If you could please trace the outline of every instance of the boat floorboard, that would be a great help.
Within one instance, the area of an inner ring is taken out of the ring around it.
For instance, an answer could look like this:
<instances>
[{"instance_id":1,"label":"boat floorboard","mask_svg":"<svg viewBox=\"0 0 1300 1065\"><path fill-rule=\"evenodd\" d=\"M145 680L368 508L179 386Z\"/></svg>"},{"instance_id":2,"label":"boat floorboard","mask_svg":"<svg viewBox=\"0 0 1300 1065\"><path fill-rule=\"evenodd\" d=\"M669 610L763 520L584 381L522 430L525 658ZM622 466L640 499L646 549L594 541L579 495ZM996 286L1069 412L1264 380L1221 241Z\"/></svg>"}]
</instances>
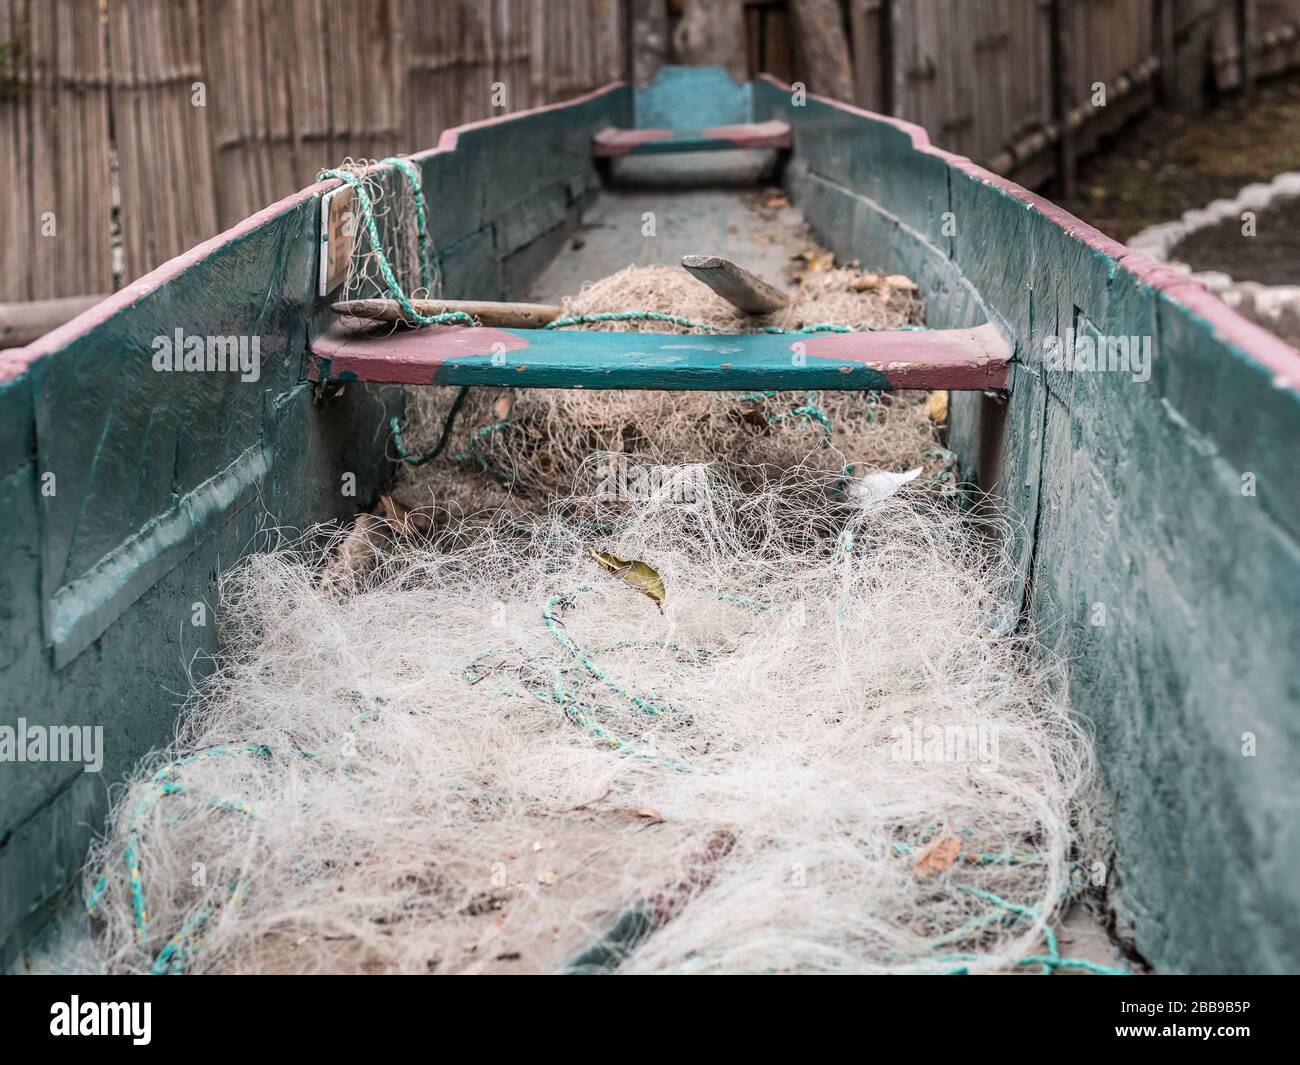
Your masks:
<instances>
[{"instance_id":1,"label":"boat floorboard","mask_svg":"<svg viewBox=\"0 0 1300 1065\"><path fill-rule=\"evenodd\" d=\"M611 128L600 131L593 139L593 153L597 158L637 154L654 154L734 149L756 149L760 148L789 149L792 143L790 127L785 122L773 120L761 123L745 123L717 126L695 130L659 128Z\"/></svg>"},{"instance_id":2,"label":"boat floorboard","mask_svg":"<svg viewBox=\"0 0 1300 1065\"><path fill-rule=\"evenodd\" d=\"M614 160L617 171L634 173L637 185L606 187L583 213L582 225L574 240L567 242L520 298L549 303L580 292L584 284L604 278L630 265L679 267L683 255L711 254L731 259L786 291L793 292L796 286L789 277L791 261L817 245L796 205L765 208L764 202L780 203L781 189L765 190L760 181L772 153L734 152L678 156L651 156ZM699 186L684 189L674 183L688 178ZM872 270L884 263L863 263Z\"/></svg>"}]
</instances>

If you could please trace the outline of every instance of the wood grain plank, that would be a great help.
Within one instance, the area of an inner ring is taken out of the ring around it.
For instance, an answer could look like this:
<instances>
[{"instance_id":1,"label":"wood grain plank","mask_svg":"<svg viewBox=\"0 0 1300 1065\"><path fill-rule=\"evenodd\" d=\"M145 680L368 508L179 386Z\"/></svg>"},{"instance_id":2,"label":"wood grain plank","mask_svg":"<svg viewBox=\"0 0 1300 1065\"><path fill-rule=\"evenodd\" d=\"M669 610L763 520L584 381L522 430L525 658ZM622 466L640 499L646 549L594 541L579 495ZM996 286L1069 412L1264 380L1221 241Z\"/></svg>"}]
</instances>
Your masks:
<instances>
[{"instance_id":1,"label":"wood grain plank","mask_svg":"<svg viewBox=\"0 0 1300 1065\"><path fill-rule=\"evenodd\" d=\"M773 120L761 123L740 123L697 129L609 129L601 131L593 139L593 154L597 157L738 149L789 149L792 143L790 128L785 122Z\"/></svg>"},{"instance_id":2,"label":"wood grain plank","mask_svg":"<svg viewBox=\"0 0 1300 1065\"><path fill-rule=\"evenodd\" d=\"M736 390L800 388L838 390L943 389L966 390L1004 389L1007 385L1009 352L996 329L988 325L973 329L888 331L838 334L713 334L697 335L514 330L485 327L436 327L381 336L363 335L336 325L314 342L309 373L312 380L360 380L369 382L609 389Z\"/></svg>"},{"instance_id":3,"label":"wood grain plank","mask_svg":"<svg viewBox=\"0 0 1300 1065\"><path fill-rule=\"evenodd\" d=\"M789 303L789 297L774 286L727 259L710 255L689 255L682 258L681 265L692 275L734 306L748 314L767 314L779 309Z\"/></svg>"}]
</instances>

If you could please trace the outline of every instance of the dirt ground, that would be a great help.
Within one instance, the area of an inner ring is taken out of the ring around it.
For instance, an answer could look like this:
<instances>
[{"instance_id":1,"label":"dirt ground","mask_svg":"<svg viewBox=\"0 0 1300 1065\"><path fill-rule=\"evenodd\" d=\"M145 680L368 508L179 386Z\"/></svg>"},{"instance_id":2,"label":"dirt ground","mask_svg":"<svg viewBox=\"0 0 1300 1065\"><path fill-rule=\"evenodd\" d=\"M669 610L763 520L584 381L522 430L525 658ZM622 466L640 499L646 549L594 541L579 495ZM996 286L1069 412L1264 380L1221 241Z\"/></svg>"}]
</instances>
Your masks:
<instances>
[{"instance_id":1,"label":"dirt ground","mask_svg":"<svg viewBox=\"0 0 1300 1065\"><path fill-rule=\"evenodd\" d=\"M1235 217L1192 233L1172 250L1172 257L1188 264L1198 271L1222 271L1237 281L1253 281L1268 285L1300 284L1300 196L1277 200L1265 210L1257 212L1254 235L1244 235L1242 221Z\"/></svg>"},{"instance_id":2,"label":"dirt ground","mask_svg":"<svg viewBox=\"0 0 1300 1065\"><path fill-rule=\"evenodd\" d=\"M1076 197L1060 200L1061 206L1115 239L1126 241L1146 226L1175 219L1187 210L1202 207L1217 198L1233 198L1242 187L1253 182L1268 181L1281 172L1300 169L1300 74L1294 74L1259 85L1256 105L1249 109L1242 98L1233 95L1208 113L1193 116L1155 110L1116 135L1102 151L1081 163ZM1265 280L1243 272L1239 279Z\"/></svg>"}]
</instances>

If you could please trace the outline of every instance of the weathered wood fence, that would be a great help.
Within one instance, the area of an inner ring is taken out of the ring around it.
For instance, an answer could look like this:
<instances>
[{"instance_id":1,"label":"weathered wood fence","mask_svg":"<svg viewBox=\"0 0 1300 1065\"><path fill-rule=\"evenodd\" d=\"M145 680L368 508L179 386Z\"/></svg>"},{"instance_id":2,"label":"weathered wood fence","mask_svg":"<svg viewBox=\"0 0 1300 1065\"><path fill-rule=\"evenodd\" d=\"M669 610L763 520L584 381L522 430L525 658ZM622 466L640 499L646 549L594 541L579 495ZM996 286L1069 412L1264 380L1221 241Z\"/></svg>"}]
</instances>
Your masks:
<instances>
[{"instance_id":1,"label":"weathered wood fence","mask_svg":"<svg viewBox=\"0 0 1300 1065\"><path fill-rule=\"evenodd\" d=\"M447 126L578 94L622 76L621 0L0 0L0 221L6 236L0 256L0 302L112 291L115 278L129 280L312 180L316 172L349 156L371 158L428 147Z\"/></svg>"},{"instance_id":2,"label":"weathered wood fence","mask_svg":"<svg viewBox=\"0 0 1300 1065\"><path fill-rule=\"evenodd\" d=\"M1179 69L1200 77L1202 57L1194 53L1199 41L1210 49L1215 85L1225 91L1300 65L1300 0L849 0L849 24L858 104L923 124L940 147L967 155L1032 187L1055 175L1068 187L1073 179L1074 158L1093 150L1098 140L1152 103ZM1249 42L1243 63L1242 38Z\"/></svg>"},{"instance_id":3,"label":"weathered wood fence","mask_svg":"<svg viewBox=\"0 0 1300 1065\"><path fill-rule=\"evenodd\" d=\"M580 93L624 75L634 42L625 31L632 4L670 0L0 0L0 275L0 303L107 292L311 180L318 169L351 157L374 157L428 147L447 126ZM1300 0L844 0L842 8L852 47L857 103L926 125L935 142L1034 186L1055 175L1068 186L1075 158L1154 99L1178 52L1196 46L1187 11L1200 11L1215 81L1228 90L1300 63ZM815 58L797 56L790 37L787 0L746 0L751 66L789 78L803 77Z\"/></svg>"}]
</instances>

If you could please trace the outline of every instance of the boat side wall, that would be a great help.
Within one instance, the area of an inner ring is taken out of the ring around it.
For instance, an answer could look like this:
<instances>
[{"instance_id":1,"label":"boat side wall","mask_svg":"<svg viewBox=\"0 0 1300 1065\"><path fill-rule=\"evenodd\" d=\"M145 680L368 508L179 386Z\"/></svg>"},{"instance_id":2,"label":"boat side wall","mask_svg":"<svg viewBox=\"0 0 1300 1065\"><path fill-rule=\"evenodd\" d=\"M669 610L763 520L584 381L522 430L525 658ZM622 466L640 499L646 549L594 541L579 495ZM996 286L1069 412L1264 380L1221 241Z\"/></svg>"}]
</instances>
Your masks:
<instances>
[{"instance_id":1,"label":"boat side wall","mask_svg":"<svg viewBox=\"0 0 1300 1065\"><path fill-rule=\"evenodd\" d=\"M443 133L437 147L409 157L420 165L430 210L430 223L444 295L450 298L498 299L518 297L579 225L581 210L600 188L600 174L591 150L594 133L606 127L631 125L632 99L630 88L615 84L569 102L473 123Z\"/></svg>"},{"instance_id":2,"label":"boat side wall","mask_svg":"<svg viewBox=\"0 0 1300 1065\"><path fill-rule=\"evenodd\" d=\"M79 762L0 763L0 940L12 954L16 930L30 931L44 906L77 873L93 828L103 822L110 787L150 749L171 739L177 705L189 686L187 667L203 675L202 657L217 649L216 591L218 574L252 548L272 544L264 528L298 528L351 513L389 471L373 431L389 411L400 412L398 389L350 389L327 405L315 405L302 366L316 288L319 192L312 189L279 205L238 234L181 263L169 264L108 301L115 306L7 358L0 398L5 470L0 480L0 504L8 517L7 551L0 565L4 626L0 647L0 725L102 727L102 770L86 773ZM178 328L184 337L236 337L260 349L257 380L243 380L237 371L167 372L154 370L155 338L174 341ZM347 473L355 475L356 496L342 494Z\"/></svg>"},{"instance_id":3,"label":"boat side wall","mask_svg":"<svg viewBox=\"0 0 1300 1065\"><path fill-rule=\"evenodd\" d=\"M920 128L814 97L795 107L788 88L766 78L755 85L755 119L783 118L794 128L795 156L788 173L793 195L840 256L914 273L925 292L931 326L974 326L985 312L1016 350L1009 401L968 394L953 396L952 440L967 473L1008 507L1024 589L1020 607L1045 647L1070 663L1069 696L1078 716L1091 725L1113 810L1113 840L1080 857L1088 876L1104 876L1121 931L1158 970L1181 972L1300 971L1300 674L1300 492L1300 353L1234 314L1197 284L1128 250L1038 197L961 159L933 148ZM1044 357L1049 337L1124 338L1151 343L1150 372L1062 370Z\"/></svg>"},{"instance_id":4,"label":"boat side wall","mask_svg":"<svg viewBox=\"0 0 1300 1065\"><path fill-rule=\"evenodd\" d=\"M321 196L339 183L326 181L292 196L164 266L29 347L0 356L0 506L7 518L6 551L0 563L0 727L82 725L103 728L103 771L91 774L76 762L0 762L0 966L6 966L47 917L51 904L81 868L87 845L108 809L109 790L142 756L171 739L181 699L217 648L218 575L250 551L275 547L277 530L293 531L356 513L393 473L385 453L388 417L401 412L401 389L347 384L340 394L317 398L304 362L313 337L329 323L328 301L316 298ZM418 155L430 210L430 231L446 295L497 299L526 283L574 228L578 206L599 184L589 144L596 129L630 119L631 92L616 85L573 102L448 131L437 149ZM159 372L152 365L159 337L174 340L178 328L184 337L256 337L261 358L255 382L229 372ZM375 174L390 197L405 195L400 172L388 166Z\"/></svg>"}]
</instances>

